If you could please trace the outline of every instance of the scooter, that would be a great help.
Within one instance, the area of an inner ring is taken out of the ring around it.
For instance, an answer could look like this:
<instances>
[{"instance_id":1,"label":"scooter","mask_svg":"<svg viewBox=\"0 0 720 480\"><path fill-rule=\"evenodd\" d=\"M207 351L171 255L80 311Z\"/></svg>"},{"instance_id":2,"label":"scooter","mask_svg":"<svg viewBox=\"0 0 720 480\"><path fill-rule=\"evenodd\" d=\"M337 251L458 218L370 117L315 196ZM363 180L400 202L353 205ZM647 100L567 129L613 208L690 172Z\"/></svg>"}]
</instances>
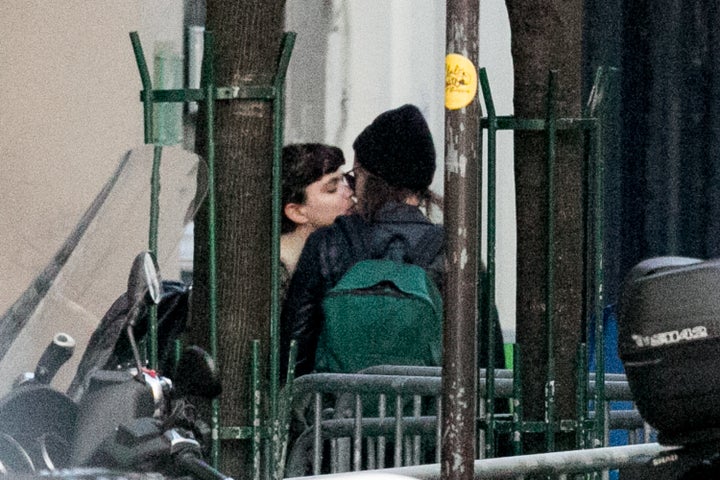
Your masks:
<instances>
[{"instance_id":1,"label":"scooter","mask_svg":"<svg viewBox=\"0 0 720 480\"><path fill-rule=\"evenodd\" d=\"M720 297L717 293L720 285L720 259L703 260L694 258L665 256L644 260L631 269L624 282L619 311L619 350L635 402L644 420L658 432L658 442L671 448L651 460L648 464L620 474L620 478L663 480L680 480L720 478L720 359L717 353L720 346Z\"/></svg>"},{"instance_id":2,"label":"scooter","mask_svg":"<svg viewBox=\"0 0 720 480\"><path fill-rule=\"evenodd\" d=\"M191 346L184 350L170 379L144 367L135 331L141 330L149 306L162 302L162 285L154 259L147 251L136 257L130 272L127 290L110 309L93 336L78 369L71 396L50 386L51 380L73 353L74 341L70 335L59 333L45 350L33 372L19 375L10 393L0 400L0 477L26 475L69 472L82 472L85 478L111 478L124 472L156 472L169 478L180 477L212 480L229 478L204 462L203 445L208 441L208 428L196 416L190 397L214 398L221 393L219 374L211 357L199 347ZM113 365L118 359L118 345L129 345L131 357L129 362Z\"/></svg>"}]
</instances>

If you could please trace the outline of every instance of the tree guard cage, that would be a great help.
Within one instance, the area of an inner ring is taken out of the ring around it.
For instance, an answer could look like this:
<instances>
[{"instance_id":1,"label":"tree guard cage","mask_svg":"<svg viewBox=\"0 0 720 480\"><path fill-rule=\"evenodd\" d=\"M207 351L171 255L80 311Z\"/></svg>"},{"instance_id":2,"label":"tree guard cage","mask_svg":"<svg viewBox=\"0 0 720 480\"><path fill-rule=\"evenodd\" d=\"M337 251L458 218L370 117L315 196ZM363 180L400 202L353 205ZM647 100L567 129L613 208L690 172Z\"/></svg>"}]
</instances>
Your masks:
<instances>
[{"instance_id":1,"label":"tree guard cage","mask_svg":"<svg viewBox=\"0 0 720 480\"><path fill-rule=\"evenodd\" d=\"M208 166L208 192L207 196L208 218L208 274L210 353L216 362L218 355L217 320L217 286L215 173L214 132L214 102L230 100L241 101L257 100L272 102L273 116L272 216L270 342L270 421L262 422L260 405L264 396L260 390L260 372L259 341L254 341L251 372L253 389L252 426L224 426L220 424L219 400L213 400L211 421L212 435L212 465L218 467L221 440L251 440L254 466L254 478L260 477L262 441L271 439L282 424L280 417L279 366L279 270L281 187L281 163L280 159L283 140L284 91L286 74L295 39L293 31L285 33L282 40L281 51L272 85L216 86L214 76L213 32L205 31L204 38L201 83L198 89L189 88L166 90L153 88L138 32L131 32L130 37L143 88L139 99L143 102L144 122L144 141L148 144L154 143L156 128L153 113L155 103L172 103L205 102L206 161ZM162 157L162 146L155 144L152 193L153 197L150 230L150 246L156 248L157 198L159 194L160 180L155 173ZM151 317L149 362L154 369L157 365L157 315ZM282 453L278 441L269 445L272 450L265 466L273 476L272 469L278 462L270 460L279 458Z\"/></svg>"},{"instance_id":2,"label":"tree guard cage","mask_svg":"<svg viewBox=\"0 0 720 480\"><path fill-rule=\"evenodd\" d=\"M546 451L554 451L554 434L558 432L575 432L576 448L588 448L606 445L607 431L604 412L600 411L605 406L605 368L603 354L603 202L602 122L600 116L605 113L603 100L611 94L611 85L614 69L598 69L590 95L581 118L557 118L555 111L556 71L549 72L546 115L545 119L518 119L512 116L500 116L496 114L487 74L483 67L478 73L487 113L481 120L480 130L487 130L487 266L485 281L487 299L480 314L487 320L497 313L493 307L495 302L496 188L496 136L498 130L525 130L544 131L546 139L547 167L547 225L546 254L547 262L545 324L547 352L547 365L545 383L545 421L528 421L523 419L522 384L519 365L521 352L516 344L514 350L513 394L514 408L511 420L499 420L494 414L494 369L486 370L486 391L477 397L483 399L479 404L485 408L479 412L479 434L486 458L494 456L494 439L497 432L511 433L513 454L522 454L522 433L544 433ZM555 412L555 362L553 350L555 253L554 249L555 213L554 184L557 131L569 129L579 130L586 135L586 192L583 199L585 215L585 236L583 248L586 264L585 311L597 320L587 323L586 339L593 336L596 340L593 352L588 352L585 344L578 345L577 355L577 419L558 419ZM588 354L594 354L596 387L589 398ZM493 321L488 321L490 332L487 352L492 353Z\"/></svg>"}]
</instances>

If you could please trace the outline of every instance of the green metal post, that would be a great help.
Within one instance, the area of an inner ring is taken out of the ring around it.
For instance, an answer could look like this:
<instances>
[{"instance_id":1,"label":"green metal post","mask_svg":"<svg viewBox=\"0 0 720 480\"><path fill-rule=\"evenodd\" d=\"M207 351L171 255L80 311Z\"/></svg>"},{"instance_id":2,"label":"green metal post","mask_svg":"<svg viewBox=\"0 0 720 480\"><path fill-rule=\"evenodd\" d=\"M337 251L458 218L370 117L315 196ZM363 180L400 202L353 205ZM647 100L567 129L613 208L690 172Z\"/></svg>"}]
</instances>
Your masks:
<instances>
[{"instance_id":1,"label":"green metal post","mask_svg":"<svg viewBox=\"0 0 720 480\"><path fill-rule=\"evenodd\" d=\"M595 154L593 164L595 184L595 226L594 230L595 258L595 314L596 322L595 343L596 389L595 394L597 427L602 436L597 438L602 439L602 445L606 447L607 439L605 435L605 367L604 344L605 340L604 333L604 284L603 261L603 238L604 234L603 227L604 197L603 193L604 185L604 161L601 154ZM594 141L596 152L600 149L601 137L600 132L595 132ZM601 128L599 124L597 130Z\"/></svg>"},{"instance_id":2,"label":"green metal post","mask_svg":"<svg viewBox=\"0 0 720 480\"><path fill-rule=\"evenodd\" d=\"M557 130L555 107L555 96L557 85L557 71L551 71L549 77L546 126L547 150L547 239L546 251L547 261L546 296L546 320L547 365L546 400L546 443L547 451L553 451L555 447L555 369L554 346L554 307L555 249L555 201L554 197L555 183L556 134Z\"/></svg>"},{"instance_id":3,"label":"green metal post","mask_svg":"<svg viewBox=\"0 0 720 480\"><path fill-rule=\"evenodd\" d=\"M216 239L215 161L214 127L215 105L214 52L214 39L212 32L206 31L204 35L204 49L201 82L201 86L205 93L206 149L206 159L208 166L208 192L207 196L208 206L208 284L210 337L210 352L213 359L218 362L217 313L217 264ZM213 443L212 441L211 460L216 469L220 462L219 432L220 426L220 416L219 399L214 399L212 403L212 411L211 424Z\"/></svg>"},{"instance_id":4,"label":"green metal post","mask_svg":"<svg viewBox=\"0 0 720 480\"><path fill-rule=\"evenodd\" d=\"M598 143L600 139L599 131L599 124L590 133L589 147L593 153L589 160L589 184L591 191L590 197L593 207L593 214L590 220L590 233L593 241L591 249L592 256L590 259L594 274L592 280L592 284L594 326L594 350L596 386L593 399L595 413L593 446L605 446L607 442L605 431L605 392L604 327L602 271L602 241L601 223L602 210L598 210L598 196L603 194L598 191L602 179L598 167L599 155L597 155Z\"/></svg>"},{"instance_id":5,"label":"green metal post","mask_svg":"<svg viewBox=\"0 0 720 480\"><path fill-rule=\"evenodd\" d=\"M485 457L493 457L495 453L495 420L494 416L495 378L495 307L495 282L496 260L496 153L497 121L495 108L485 67L479 70L479 77L487 112L488 135L487 144L488 153L487 158L487 250L487 270L485 274L478 268L478 278L486 277L485 287L487 291L479 293L478 298L485 298L485 311L481 313L487 321L488 329L488 336L486 344L488 355L488 364L486 370L487 389L484 400L486 409L487 421L485 452ZM478 182L478 198L482 198L482 183L479 177ZM482 145L481 140L478 145ZM478 252L482 251L478 247Z\"/></svg>"},{"instance_id":6,"label":"green metal post","mask_svg":"<svg viewBox=\"0 0 720 480\"><path fill-rule=\"evenodd\" d=\"M595 356L597 353L598 339L595 335L597 331L598 323L602 323L602 317L598 317L594 293L595 286L593 273L596 266L594 262L594 254L592 241L594 233L595 208L593 191L594 181L594 139L593 130L585 132L585 144L589 151L585 156L584 169L584 187L583 200L584 234L583 244L585 281L583 301L583 310L588 318L593 318L594 322L587 321L585 334L586 342L590 342L591 337L595 339ZM593 97L597 91L599 78L602 76L600 68L596 73L588 101L583 112L584 117L591 116ZM591 428L584 440L593 444L598 435L599 429L597 428L601 412L597 411L597 403L593 402L593 406L596 414ZM586 405L584 412L590 412L590 405ZM596 380L599 375L596 371ZM582 385L578 382L578 388Z\"/></svg>"},{"instance_id":7,"label":"green metal post","mask_svg":"<svg viewBox=\"0 0 720 480\"><path fill-rule=\"evenodd\" d=\"M603 446L606 442L605 433L605 418L604 414L605 398L604 325L603 311L604 303L604 261L603 257L604 243L604 222L603 218L604 206L604 159L602 153L602 123L597 117L602 114L601 107L607 102L602 102L610 93L614 70L598 69L594 85L588 103L588 115L597 119L595 127L591 132L591 140L590 147L593 153L590 166L592 171L593 205L594 215L592 219L593 241L594 291L595 337L596 384L595 395L597 434L596 441L602 441Z\"/></svg>"},{"instance_id":8,"label":"green metal post","mask_svg":"<svg viewBox=\"0 0 720 480\"><path fill-rule=\"evenodd\" d=\"M512 443L514 455L521 455L523 451L522 441L523 427L523 415L522 394L523 396L522 383L521 368L519 368L521 359L521 349L520 345L516 344L513 350L513 396L512 400L513 404L512 419Z\"/></svg>"},{"instance_id":9,"label":"green metal post","mask_svg":"<svg viewBox=\"0 0 720 480\"><path fill-rule=\"evenodd\" d=\"M253 394L252 405L252 447L253 469L253 480L260 480L261 450L261 443L262 435L260 410L261 406L260 378L259 367L259 353L260 345L259 341L255 340L252 343L252 390Z\"/></svg>"},{"instance_id":10,"label":"green metal post","mask_svg":"<svg viewBox=\"0 0 720 480\"><path fill-rule=\"evenodd\" d=\"M158 236L159 214L160 176L160 170L162 154L162 146L154 145L153 153L154 151L151 181L151 196L150 215L149 238L149 250L156 260L158 257ZM158 310L157 305L152 305L149 311L150 316L149 323L149 360L151 369L157 370L158 366Z\"/></svg>"},{"instance_id":11,"label":"green metal post","mask_svg":"<svg viewBox=\"0 0 720 480\"><path fill-rule=\"evenodd\" d=\"M144 92L143 108L144 114L144 140L146 144L153 143L154 136L153 109L154 101L152 83L141 43L137 32L131 32L130 37ZM151 191L149 235L148 243L151 254L157 259L158 255L157 244L159 209L160 175L160 168L162 149L161 145L155 145L151 179ZM149 311L150 316L149 323L149 341L150 349L149 356L150 366L153 370L158 368L157 325L157 306L152 306ZM146 347L148 342L144 342Z\"/></svg>"},{"instance_id":12,"label":"green metal post","mask_svg":"<svg viewBox=\"0 0 720 480\"><path fill-rule=\"evenodd\" d=\"M279 411L280 417L276 419L275 426L275 434L276 440L273 444L272 456L274 460L271 471L270 480L282 480L284 477L284 469L286 462L289 437L289 432L290 412L293 400L293 387L295 364L297 353L297 343L293 339L290 346L289 361L286 377L286 386L281 395L279 401Z\"/></svg>"},{"instance_id":13,"label":"green metal post","mask_svg":"<svg viewBox=\"0 0 720 480\"><path fill-rule=\"evenodd\" d=\"M271 284L271 315L270 336L271 340L270 363L270 387L271 419L278 419L279 413L278 407L279 389L279 352L280 348L279 327L280 306L279 293L279 274L281 207L281 182L282 176L281 153L283 144L284 108L284 87L287 70L296 35L292 33L286 33L283 37L281 55L274 81L273 126L272 209Z\"/></svg>"},{"instance_id":14,"label":"green metal post","mask_svg":"<svg viewBox=\"0 0 720 480\"><path fill-rule=\"evenodd\" d=\"M153 143L153 111L154 107L153 102L154 101L153 94L152 83L140 40L137 32L131 32L130 36L136 60L138 66L144 93L143 105L144 119L144 143L149 144Z\"/></svg>"},{"instance_id":15,"label":"green metal post","mask_svg":"<svg viewBox=\"0 0 720 480\"><path fill-rule=\"evenodd\" d=\"M281 53L273 85L273 155L272 178L272 223L271 268L270 361L270 416L277 441L272 447L267 463L274 461L276 465L268 465L271 479L282 475L283 469L279 462L284 462L287 447L286 418L291 404L287 401L281 406L279 373L280 369L279 361L280 345L279 322L280 318L279 279L281 207L282 154L284 123L284 88L287 70L296 37L295 33L289 32L284 34L281 47ZM287 375L294 374L295 356L291 350Z\"/></svg>"},{"instance_id":16,"label":"green metal post","mask_svg":"<svg viewBox=\"0 0 720 480\"><path fill-rule=\"evenodd\" d=\"M581 343L578 347L577 357L576 355L577 371L576 408L577 423L576 434L576 444L577 448L587 448L586 441L587 437L585 429L585 421L587 417L587 390L589 387L589 377L587 367L587 349L585 344ZM596 389L598 384L596 376Z\"/></svg>"}]
</instances>

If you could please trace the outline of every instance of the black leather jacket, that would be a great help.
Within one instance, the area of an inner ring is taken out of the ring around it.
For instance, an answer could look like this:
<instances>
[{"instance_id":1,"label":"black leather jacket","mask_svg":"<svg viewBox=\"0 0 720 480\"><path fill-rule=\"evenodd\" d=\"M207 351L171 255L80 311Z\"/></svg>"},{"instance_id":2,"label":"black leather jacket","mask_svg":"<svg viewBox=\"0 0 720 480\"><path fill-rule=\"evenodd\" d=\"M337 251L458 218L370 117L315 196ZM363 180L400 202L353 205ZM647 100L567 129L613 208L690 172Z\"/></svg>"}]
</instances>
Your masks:
<instances>
[{"instance_id":1,"label":"black leather jacket","mask_svg":"<svg viewBox=\"0 0 720 480\"><path fill-rule=\"evenodd\" d=\"M383 258L417 264L425 267L442 292L444 253L444 231L442 227L432 224L417 207L396 203L389 203L378 212L376 221L371 224L358 215L340 217L330 226L318 230L309 237L297 265L282 309L281 324L281 370L286 371L290 341L297 340L298 350L295 375L300 376L311 372L314 368L317 343L323 324L322 302L326 294L355 263L366 259Z\"/></svg>"}]
</instances>

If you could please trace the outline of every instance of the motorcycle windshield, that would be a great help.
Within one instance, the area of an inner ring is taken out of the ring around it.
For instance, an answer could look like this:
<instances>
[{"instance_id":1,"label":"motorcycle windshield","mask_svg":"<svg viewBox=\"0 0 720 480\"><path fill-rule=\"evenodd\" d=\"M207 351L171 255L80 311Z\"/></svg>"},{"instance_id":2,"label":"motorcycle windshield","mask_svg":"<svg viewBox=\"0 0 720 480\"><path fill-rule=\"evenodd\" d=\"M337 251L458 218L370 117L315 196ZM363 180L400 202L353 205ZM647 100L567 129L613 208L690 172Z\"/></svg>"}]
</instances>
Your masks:
<instances>
[{"instance_id":1,"label":"motorcycle windshield","mask_svg":"<svg viewBox=\"0 0 720 480\"><path fill-rule=\"evenodd\" d=\"M110 306L127 288L128 274L136 254L149 248L152 178L154 159L159 158L159 215L157 233L157 259L163 279L179 279L192 270L192 219L206 192L207 166L198 156L179 148L144 146L128 152L121 160L116 170L50 262L37 272L27 289L0 318L0 395L7 393L16 377L24 372L32 372L44 349L58 332L69 334L76 340L75 353L54 378L53 385L64 391L73 377L91 335Z\"/></svg>"}]
</instances>

